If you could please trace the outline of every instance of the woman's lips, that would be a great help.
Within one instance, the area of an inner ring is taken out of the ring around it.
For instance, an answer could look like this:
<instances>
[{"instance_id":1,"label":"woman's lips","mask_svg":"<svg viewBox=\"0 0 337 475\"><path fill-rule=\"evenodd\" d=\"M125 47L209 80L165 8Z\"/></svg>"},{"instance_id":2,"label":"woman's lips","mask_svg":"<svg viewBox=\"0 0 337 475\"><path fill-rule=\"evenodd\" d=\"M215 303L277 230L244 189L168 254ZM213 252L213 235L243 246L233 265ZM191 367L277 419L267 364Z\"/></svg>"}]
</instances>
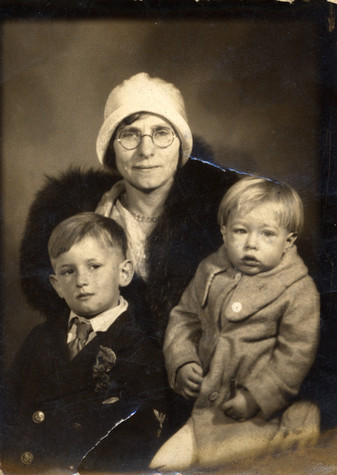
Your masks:
<instances>
[{"instance_id":1,"label":"woman's lips","mask_svg":"<svg viewBox=\"0 0 337 475\"><path fill-rule=\"evenodd\" d=\"M155 165L153 166L146 166L136 165L138 166L134 166L134 169L141 171L151 171L151 170L159 168L160 167Z\"/></svg>"}]
</instances>

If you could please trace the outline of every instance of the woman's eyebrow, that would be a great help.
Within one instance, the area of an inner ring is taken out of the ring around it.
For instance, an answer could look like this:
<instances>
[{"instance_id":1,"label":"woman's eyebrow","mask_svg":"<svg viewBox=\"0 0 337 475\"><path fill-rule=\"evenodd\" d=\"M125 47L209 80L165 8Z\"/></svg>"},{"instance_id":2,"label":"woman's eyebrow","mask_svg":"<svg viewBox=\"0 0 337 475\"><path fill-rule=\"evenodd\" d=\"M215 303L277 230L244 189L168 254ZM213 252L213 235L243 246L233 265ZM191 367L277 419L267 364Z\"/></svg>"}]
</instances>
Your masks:
<instances>
[{"instance_id":1,"label":"woman's eyebrow","mask_svg":"<svg viewBox=\"0 0 337 475\"><path fill-rule=\"evenodd\" d=\"M126 125L120 128L122 129L119 130L126 130L124 129L131 130L140 130L140 127L133 126L131 123L130 125Z\"/></svg>"}]
</instances>

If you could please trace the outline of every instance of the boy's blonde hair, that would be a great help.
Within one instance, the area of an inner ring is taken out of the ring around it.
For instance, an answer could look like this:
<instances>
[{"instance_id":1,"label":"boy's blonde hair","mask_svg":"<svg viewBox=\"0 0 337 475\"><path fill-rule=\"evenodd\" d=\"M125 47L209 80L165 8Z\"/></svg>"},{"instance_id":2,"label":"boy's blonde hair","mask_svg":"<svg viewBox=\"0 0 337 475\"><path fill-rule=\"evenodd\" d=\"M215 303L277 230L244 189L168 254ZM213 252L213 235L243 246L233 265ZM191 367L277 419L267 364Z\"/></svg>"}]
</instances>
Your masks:
<instances>
[{"instance_id":1,"label":"boy's blonde hair","mask_svg":"<svg viewBox=\"0 0 337 475\"><path fill-rule=\"evenodd\" d=\"M85 237L89 236L99 241L109 247L114 247L120 250L123 256L126 257L127 245L126 237L123 228L113 220L93 212L83 212L66 219L57 225L52 232L48 244L48 251L50 260L56 259L62 254L69 251L71 247L79 242Z\"/></svg>"},{"instance_id":2,"label":"boy's blonde hair","mask_svg":"<svg viewBox=\"0 0 337 475\"><path fill-rule=\"evenodd\" d=\"M302 200L294 189L285 184L264 178L259 177L249 176L240 180L230 188L224 196L220 204L218 212L218 223L221 226L226 224L230 213L234 210L248 212L256 206L265 203L271 203L275 205L275 210L280 220L279 224L285 228L289 232L300 233L303 226L304 216Z\"/></svg>"}]
</instances>

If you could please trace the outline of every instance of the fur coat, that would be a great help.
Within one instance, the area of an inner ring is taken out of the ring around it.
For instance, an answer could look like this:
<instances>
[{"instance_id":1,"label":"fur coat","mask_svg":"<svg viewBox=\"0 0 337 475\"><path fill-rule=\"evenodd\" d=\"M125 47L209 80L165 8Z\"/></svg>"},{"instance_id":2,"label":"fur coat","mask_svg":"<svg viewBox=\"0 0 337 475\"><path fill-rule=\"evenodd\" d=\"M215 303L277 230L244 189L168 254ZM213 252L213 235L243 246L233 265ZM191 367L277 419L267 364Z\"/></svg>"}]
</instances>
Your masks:
<instances>
[{"instance_id":1,"label":"fur coat","mask_svg":"<svg viewBox=\"0 0 337 475\"><path fill-rule=\"evenodd\" d=\"M191 158L187 164L177 171L174 184L167 198L163 212L154 230L148 239L149 272L147 283L135 276L131 284L122 291L126 299L134 304L137 318L141 327L161 346L170 310L177 304L182 292L194 274L200 261L219 247L222 241L216 217L219 203L225 192L239 178L234 171L221 169L213 165ZM48 178L45 186L38 193L31 207L21 245L20 267L22 288L29 304L48 319L59 318L66 305L57 295L50 285L48 278L52 272L47 251L47 244L52 229L62 220L74 214L84 211L94 211L103 194L120 178L102 171L70 169L58 178Z\"/></svg>"},{"instance_id":2,"label":"fur coat","mask_svg":"<svg viewBox=\"0 0 337 475\"><path fill-rule=\"evenodd\" d=\"M154 343L161 348L170 311L178 302L183 291L193 276L200 261L219 247L222 243L222 239L217 221L218 206L226 190L239 179L238 174L232 170L224 170L207 162L191 158L183 167L177 170L174 183L166 200L164 210L147 242L148 268L148 277L147 282L135 275L130 285L121 289L121 294L134 306L137 323ZM48 320L54 320L65 314L65 303L56 294L50 285L48 277L52 273L47 252L47 243L52 229L62 220L76 213L95 210L103 194L111 188L120 178L104 171L70 169L57 178L48 178L46 184L38 193L31 207L21 245L20 267L22 288L29 304L36 309ZM168 408L164 431L168 437L178 429L187 419L191 410L191 403L167 388Z\"/></svg>"}]
</instances>

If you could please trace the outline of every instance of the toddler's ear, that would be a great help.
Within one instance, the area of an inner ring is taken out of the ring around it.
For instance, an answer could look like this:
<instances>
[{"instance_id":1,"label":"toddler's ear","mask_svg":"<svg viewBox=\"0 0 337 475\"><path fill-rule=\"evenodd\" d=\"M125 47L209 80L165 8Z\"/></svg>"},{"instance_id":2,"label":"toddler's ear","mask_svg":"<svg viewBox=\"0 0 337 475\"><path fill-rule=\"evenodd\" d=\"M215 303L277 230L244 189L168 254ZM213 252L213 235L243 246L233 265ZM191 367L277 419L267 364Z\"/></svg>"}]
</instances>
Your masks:
<instances>
[{"instance_id":1,"label":"toddler's ear","mask_svg":"<svg viewBox=\"0 0 337 475\"><path fill-rule=\"evenodd\" d=\"M128 285L131 281L133 277L134 273L134 270L133 265L130 259L125 259L119 266L119 286L123 287Z\"/></svg>"},{"instance_id":2,"label":"toddler's ear","mask_svg":"<svg viewBox=\"0 0 337 475\"><path fill-rule=\"evenodd\" d=\"M295 242L297 238L298 234L294 232L290 233L289 233L287 237L287 242L286 249L288 249L292 247Z\"/></svg>"},{"instance_id":3,"label":"toddler's ear","mask_svg":"<svg viewBox=\"0 0 337 475\"><path fill-rule=\"evenodd\" d=\"M49 280L55 291L56 291L60 298L64 298L64 296L62 291L57 277L55 274L51 274L49 277Z\"/></svg>"},{"instance_id":4,"label":"toddler's ear","mask_svg":"<svg viewBox=\"0 0 337 475\"><path fill-rule=\"evenodd\" d=\"M225 225L221 225L220 229L224 243L226 244L226 227Z\"/></svg>"}]
</instances>

